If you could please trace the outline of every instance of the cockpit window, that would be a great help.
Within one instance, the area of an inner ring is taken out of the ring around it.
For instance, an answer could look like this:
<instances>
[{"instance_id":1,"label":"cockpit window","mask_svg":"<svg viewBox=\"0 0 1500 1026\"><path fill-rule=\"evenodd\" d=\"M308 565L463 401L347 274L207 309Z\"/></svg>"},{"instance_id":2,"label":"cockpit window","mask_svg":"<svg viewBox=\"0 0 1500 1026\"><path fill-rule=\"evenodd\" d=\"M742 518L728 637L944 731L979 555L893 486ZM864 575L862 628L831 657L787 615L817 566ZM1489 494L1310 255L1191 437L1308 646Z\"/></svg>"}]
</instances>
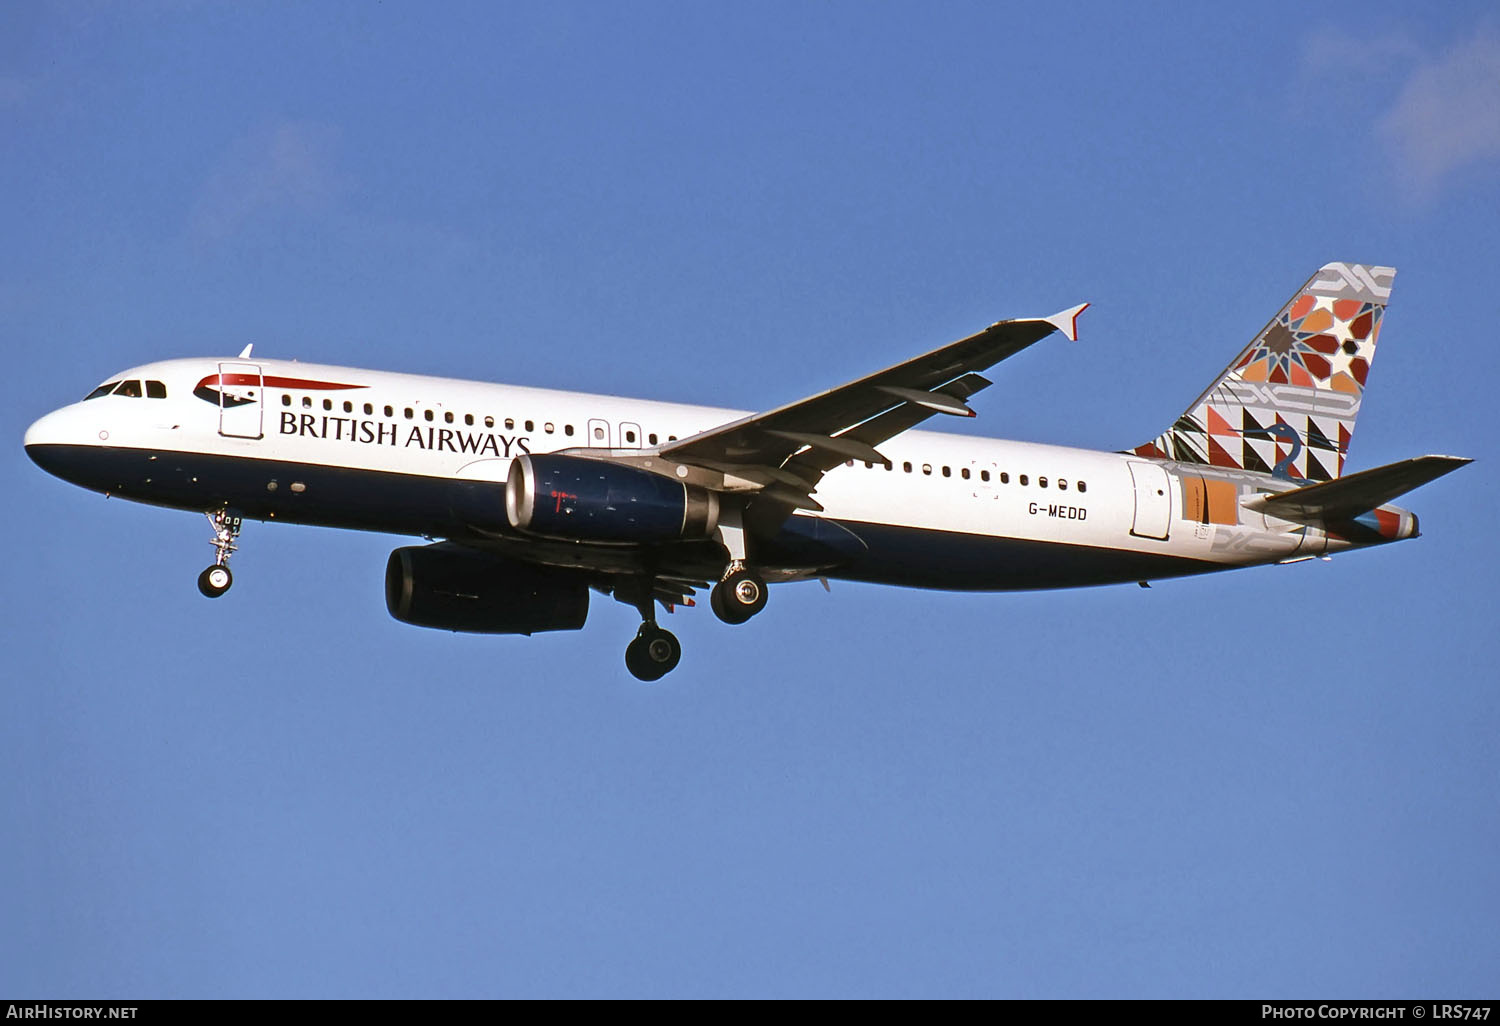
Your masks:
<instances>
[{"instance_id":1,"label":"cockpit window","mask_svg":"<svg viewBox=\"0 0 1500 1026\"><path fill-rule=\"evenodd\" d=\"M162 399L167 398L167 391L164 382L153 380L149 380L145 382L147 398Z\"/></svg>"},{"instance_id":2,"label":"cockpit window","mask_svg":"<svg viewBox=\"0 0 1500 1026\"><path fill-rule=\"evenodd\" d=\"M123 396L137 398L142 397L142 388L140 380L124 380L114 394Z\"/></svg>"},{"instance_id":3,"label":"cockpit window","mask_svg":"<svg viewBox=\"0 0 1500 1026\"><path fill-rule=\"evenodd\" d=\"M118 385L119 381L112 381L99 386L87 395L83 401L86 401L110 394Z\"/></svg>"}]
</instances>

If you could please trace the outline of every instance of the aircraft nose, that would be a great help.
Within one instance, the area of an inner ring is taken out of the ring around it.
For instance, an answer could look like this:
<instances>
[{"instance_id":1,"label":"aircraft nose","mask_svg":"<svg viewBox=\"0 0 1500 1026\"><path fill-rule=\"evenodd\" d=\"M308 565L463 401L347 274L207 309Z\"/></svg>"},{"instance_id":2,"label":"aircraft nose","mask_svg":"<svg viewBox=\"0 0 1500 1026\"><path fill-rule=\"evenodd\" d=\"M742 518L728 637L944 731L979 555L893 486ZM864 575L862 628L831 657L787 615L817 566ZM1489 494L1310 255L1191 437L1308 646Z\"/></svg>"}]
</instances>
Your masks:
<instances>
[{"instance_id":1,"label":"aircraft nose","mask_svg":"<svg viewBox=\"0 0 1500 1026\"><path fill-rule=\"evenodd\" d=\"M55 411L38 419L29 426L24 435L24 445L29 455L32 455L34 450L56 440L58 415Z\"/></svg>"},{"instance_id":2,"label":"aircraft nose","mask_svg":"<svg viewBox=\"0 0 1500 1026\"><path fill-rule=\"evenodd\" d=\"M40 467L49 473L66 479L66 453L80 443L67 407L47 414L32 423L25 433L23 444L28 456Z\"/></svg>"}]
</instances>

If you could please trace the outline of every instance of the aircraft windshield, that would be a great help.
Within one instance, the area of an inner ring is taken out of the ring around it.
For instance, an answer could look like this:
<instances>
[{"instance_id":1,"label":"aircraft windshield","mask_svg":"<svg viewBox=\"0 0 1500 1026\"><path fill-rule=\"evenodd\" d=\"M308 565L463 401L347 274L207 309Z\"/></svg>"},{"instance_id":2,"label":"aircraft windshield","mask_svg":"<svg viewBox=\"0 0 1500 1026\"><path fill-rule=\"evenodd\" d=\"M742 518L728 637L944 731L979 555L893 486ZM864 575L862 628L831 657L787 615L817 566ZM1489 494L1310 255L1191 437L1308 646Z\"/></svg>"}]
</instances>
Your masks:
<instances>
[{"instance_id":1,"label":"aircraft windshield","mask_svg":"<svg viewBox=\"0 0 1500 1026\"><path fill-rule=\"evenodd\" d=\"M133 398L146 397L156 399L163 399L167 397L167 391L164 383L156 380L148 380L143 383L139 380L125 380L108 382L96 388L85 397L84 401L111 394Z\"/></svg>"}]
</instances>

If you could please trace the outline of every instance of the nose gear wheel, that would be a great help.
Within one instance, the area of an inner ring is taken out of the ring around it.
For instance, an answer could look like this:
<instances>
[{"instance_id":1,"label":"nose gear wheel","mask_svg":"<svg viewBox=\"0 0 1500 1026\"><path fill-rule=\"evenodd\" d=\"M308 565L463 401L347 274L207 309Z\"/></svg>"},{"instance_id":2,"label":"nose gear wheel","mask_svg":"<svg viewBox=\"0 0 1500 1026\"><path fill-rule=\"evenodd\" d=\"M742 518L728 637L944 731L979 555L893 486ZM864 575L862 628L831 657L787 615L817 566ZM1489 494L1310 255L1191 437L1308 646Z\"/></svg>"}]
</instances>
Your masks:
<instances>
[{"instance_id":1,"label":"nose gear wheel","mask_svg":"<svg viewBox=\"0 0 1500 1026\"><path fill-rule=\"evenodd\" d=\"M197 585L203 595L210 598L218 598L228 591L234 580L228 565L229 557L237 548L237 541L242 525L242 518L224 509L204 514L214 529L215 562L199 575Z\"/></svg>"}]
</instances>

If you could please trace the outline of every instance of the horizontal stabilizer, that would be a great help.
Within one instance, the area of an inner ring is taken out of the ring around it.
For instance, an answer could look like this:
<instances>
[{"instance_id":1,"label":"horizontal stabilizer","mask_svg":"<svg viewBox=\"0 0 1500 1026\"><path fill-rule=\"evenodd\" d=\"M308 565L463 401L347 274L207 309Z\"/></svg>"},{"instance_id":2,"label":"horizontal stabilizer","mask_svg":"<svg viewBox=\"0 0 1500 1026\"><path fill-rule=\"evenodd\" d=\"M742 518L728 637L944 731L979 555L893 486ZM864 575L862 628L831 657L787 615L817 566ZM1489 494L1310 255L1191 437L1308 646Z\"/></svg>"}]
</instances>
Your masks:
<instances>
[{"instance_id":1,"label":"horizontal stabilizer","mask_svg":"<svg viewBox=\"0 0 1500 1026\"><path fill-rule=\"evenodd\" d=\"M1390 464L1339 478L1253 499L1243 503L1246 508L1290 520L1313 521L1347 520L1375 509L1405 493L1472 462L1469 458L1435 455L1427 455Z\"/></svg>"}]
</instances>

